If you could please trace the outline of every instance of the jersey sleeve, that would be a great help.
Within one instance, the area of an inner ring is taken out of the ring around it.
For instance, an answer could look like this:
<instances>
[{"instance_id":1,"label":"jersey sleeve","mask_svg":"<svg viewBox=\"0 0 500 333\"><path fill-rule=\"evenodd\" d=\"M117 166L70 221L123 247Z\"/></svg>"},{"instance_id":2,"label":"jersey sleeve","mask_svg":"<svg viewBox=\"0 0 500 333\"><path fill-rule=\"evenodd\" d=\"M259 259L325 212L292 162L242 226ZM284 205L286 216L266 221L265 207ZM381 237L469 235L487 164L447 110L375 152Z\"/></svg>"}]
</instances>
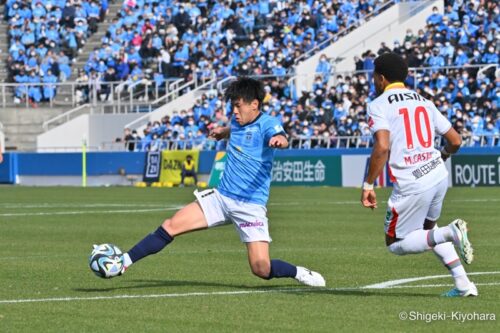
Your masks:
<instances>
[{"instance_id":1,"label":"jersey sleeve","mask_svg":"<svg viewBox=\"0 0 500 333\"><path fill-rule=\"evenodd\" d=\"M286 133L284 129L278 119L274 117L270 117L268 121L265 122L264 135L264 140L266 144L267 144L272 137L278 135L282 135L286 137L287 137Z\"/></svg>"},{"instance_id":2,"label":"jersey sleeve","mask_svg":"<svg viewBox=\"0 0 500 333\"><path fill-rule=\"evenodd\" d=\"M386 117L382 111L372 104L368 104L367 111L368 117L368 124L370 129L373 135L374 134L380 130L390 130L389 122L386 118Z\"/></svg>"},{"instance_id":3,"label":"jersey sleeve","mask_svg":"<svg viewBox=\"0 0 500 333\"><path fill-rule=\"evenodd\" d=\"M449 131L449 130L452 126L448 119L440 112L436 109L438 108L433 107L434 115L434 125L436 133L442 135Z\"/></svg>"}]
</instances>

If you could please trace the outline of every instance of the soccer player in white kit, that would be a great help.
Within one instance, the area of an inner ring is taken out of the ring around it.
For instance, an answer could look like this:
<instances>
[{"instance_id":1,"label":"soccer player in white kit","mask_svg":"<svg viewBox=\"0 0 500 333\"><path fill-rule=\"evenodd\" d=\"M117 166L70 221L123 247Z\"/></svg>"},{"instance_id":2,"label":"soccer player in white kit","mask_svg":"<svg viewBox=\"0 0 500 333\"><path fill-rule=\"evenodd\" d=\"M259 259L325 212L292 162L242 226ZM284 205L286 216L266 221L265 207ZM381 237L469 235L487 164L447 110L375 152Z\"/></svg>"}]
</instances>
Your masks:
<instances>
[{"instance_id":1,"label":"soccer player in white kit","mask_svg":"<svg viewBox=\"0 0 500 333\"><path fill-rule=\"evenodd\" d=\"M384 53L376 59L373 79L378 97L368 105L369 125L374 137L374 144L367 176L363 185L361 200L363 206L372 209L377 208L377 202L373 184L388 160L394 188L389 200L385 222L386 244L390 252L399 255L414 254L432 250L449 270L455 282L455 288L442 295L450 297L478 296L477 287L468 278L455 249L454 245L458 248L462 259L469 265L473 259L473 250L467 236L467 226L465 221L458 219L446 226L439 228L436 223L439 217L448 185L448 174L444 161L452 154L458 151L461 144L461 137L452 127L449 121L440 113L432 102L405 87L404 82L408 73L407 63L396 53ZM440 152L434 147L435 133L443 136L447 142Z\"/></svg>"}]
</instances>

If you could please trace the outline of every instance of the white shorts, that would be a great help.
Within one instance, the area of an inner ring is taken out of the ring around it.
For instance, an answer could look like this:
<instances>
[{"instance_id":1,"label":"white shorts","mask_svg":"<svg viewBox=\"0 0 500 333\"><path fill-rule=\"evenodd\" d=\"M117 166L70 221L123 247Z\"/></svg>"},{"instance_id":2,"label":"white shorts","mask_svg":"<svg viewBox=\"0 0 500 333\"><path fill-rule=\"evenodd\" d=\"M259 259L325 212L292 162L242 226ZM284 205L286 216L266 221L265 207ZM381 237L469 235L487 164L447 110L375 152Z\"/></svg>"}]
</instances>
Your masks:
<instances>
[{"instance_id":1,"label":"white shorts","mask_svg":"<svg viewBox=\"0 0 500 333\"><path fill-rule=\"evenodd\" d=\"M441 213L442 205L448 186L448 179L445 178L435 186L421 193L409 195L404 195L394 189L388 201L388 205L385 223L385 232L388 236L402 239L408 234L413 231L423 229L424 220L437 221Z\"/></svg>"},{"instance_id":2,"label":"white shorts","mask_svg":"<svg viewBox=\"0 0 500 333\"><path fill-rule=\"evenodd\" d=\"M222 225L233 223L240 236L240 240L245 243L260 241L271 242L268 227L268 220L266 216L267 210L265 206L247 202L243 202L221 195L217 189L209 189L201 192L195 191L194 194L202 208L209 228Z\"/></svg>"}]
</instances>

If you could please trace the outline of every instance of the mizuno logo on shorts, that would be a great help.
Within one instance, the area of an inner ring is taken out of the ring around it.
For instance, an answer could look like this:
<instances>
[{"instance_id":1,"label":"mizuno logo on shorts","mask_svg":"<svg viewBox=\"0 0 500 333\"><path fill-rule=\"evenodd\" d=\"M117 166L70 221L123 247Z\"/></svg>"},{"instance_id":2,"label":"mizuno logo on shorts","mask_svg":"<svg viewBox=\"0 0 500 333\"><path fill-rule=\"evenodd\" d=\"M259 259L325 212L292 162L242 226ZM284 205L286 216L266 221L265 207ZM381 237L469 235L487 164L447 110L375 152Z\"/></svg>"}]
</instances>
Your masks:
<instances>
[{"instance_id":1,"label":"mizuno logo on shorts","mask_svg":"<svg viewBox=\"0 0 500 333\"><path fill-rule=\"evenodd\" d=\"M239 223L239 227L241 228L254 227L263 227L264 225L264 223L260 221L257 221L253 222L249 222Z\"/></svg>"}]
</instances>

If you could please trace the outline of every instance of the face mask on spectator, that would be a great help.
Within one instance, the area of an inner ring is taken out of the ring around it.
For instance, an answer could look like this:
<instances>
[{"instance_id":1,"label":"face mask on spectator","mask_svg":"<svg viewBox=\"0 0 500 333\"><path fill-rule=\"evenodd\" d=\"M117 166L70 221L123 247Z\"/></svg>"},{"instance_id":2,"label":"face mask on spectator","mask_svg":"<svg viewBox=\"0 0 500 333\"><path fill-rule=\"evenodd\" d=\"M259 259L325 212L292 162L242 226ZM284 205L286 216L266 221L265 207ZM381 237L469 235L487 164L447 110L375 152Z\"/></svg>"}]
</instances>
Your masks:
<instances>
[{"instance_id":1,"label":"face mask on spectator","mask_svg":"<svg viewBox=\"0 0 500 333\"><path fill-rule=\"evenodd\" d=\"M494 53L494 49L495 48L491 47L488 49L489 53Z\"/></svg>"},{"instance_id":2,"label":"face mask on spectator","mask_svg":"<svg viewBox=\"0 0 500 333\"><path fill-rule=\"evenodd\" d=\"M481 92L476 92L475 94L476 98L480 98L482 96Z\"/></svg>"}]
</instances>

